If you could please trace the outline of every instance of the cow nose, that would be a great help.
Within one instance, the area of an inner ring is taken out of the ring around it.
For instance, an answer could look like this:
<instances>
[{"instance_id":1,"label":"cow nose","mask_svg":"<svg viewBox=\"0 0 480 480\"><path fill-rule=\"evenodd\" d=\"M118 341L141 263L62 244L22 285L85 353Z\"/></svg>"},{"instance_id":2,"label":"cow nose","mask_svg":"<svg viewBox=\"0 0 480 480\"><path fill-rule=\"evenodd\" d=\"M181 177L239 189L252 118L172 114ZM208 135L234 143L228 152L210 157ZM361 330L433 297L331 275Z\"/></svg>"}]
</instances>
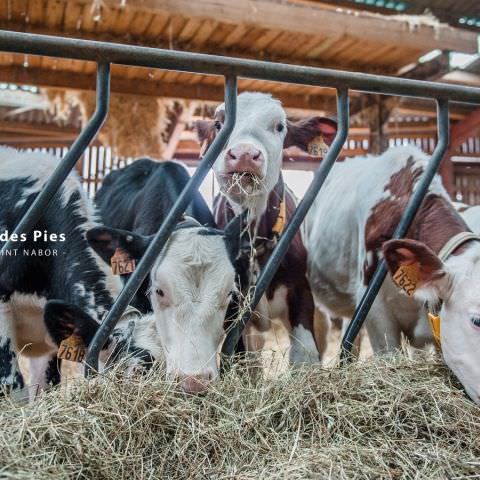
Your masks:
<instances>
[{"instance_id":1,"label":"cow nose","mask_svg":"<svg viewBox=\"0 0 480 480\"><path fill-rule=\"evenodd\" d=\"M212 380L212 373L210 372L205 374L189 375L179 375L179 385L180 389L187 393L197 394L205 392Z\"/></svg>"},{"instance_id":2,"label":"cow nose","mask_svg":"<svg viewBox=\"0 0 480 480\"><path fill-rule=\"evenodd\" d=\"M226 164L228 173L241 172L247 172L257 174L259 174L263 163L263 156L260 150L256 148L252 145L243 143L244 144L238 144L230 148L226 153Z\"/></svg>"}]
</instances>

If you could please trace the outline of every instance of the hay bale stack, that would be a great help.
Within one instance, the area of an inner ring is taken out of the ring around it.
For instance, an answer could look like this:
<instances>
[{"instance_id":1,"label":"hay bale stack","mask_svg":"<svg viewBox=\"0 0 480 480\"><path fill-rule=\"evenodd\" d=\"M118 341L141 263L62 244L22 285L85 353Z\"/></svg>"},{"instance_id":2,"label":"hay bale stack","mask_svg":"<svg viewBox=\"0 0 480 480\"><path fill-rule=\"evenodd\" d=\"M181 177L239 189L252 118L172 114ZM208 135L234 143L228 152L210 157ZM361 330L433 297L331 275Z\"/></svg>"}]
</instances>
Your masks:
<instances>
[{"instance_id":1,"label":"hay bale stack","mask_svg":"<svg viewBox=\"0 0 480 480\"><path fill-rule=\"evenodd\" d=\"M169 120L168 110L173 107L173 101L168 99L147 97L140 95L119 94L113 93L111 97L108 117L98 136L98 140L104 145L112 148L113 155L123 157L135 157L147 155L156 158L162 158L166 143L163 133L167 128ZM60 120L71 112L72 107L79 106L83 125L89 120L95 109L95 96L94 92L72 91L51 88L47 88L44 92L50 104L50 109Z\"/></svg>"},{"instance_id":2,"label":"hay bale stack","mask_svg":"<svg viewBox=\"0 0 480 480\"><path fill-rule=\"evenodd\" d=\"M204 397L193 397L176 392L172 385L161 381L157 373L121 380L113 375L50 392L33 404L20 408L4 402L0 414L0 473L17 478L89 478L117 480L121 478L242 478L246 479L273 478L301 479L306 478L461 478L478 473L480 468L480 410L466 398L438 360L423 358L413 361L401 356L386 360L374 359L342 369L302 368L273 380L265 380L255 385L250 382L243 367L236 367Z\"/></svg>"}]
</instances>

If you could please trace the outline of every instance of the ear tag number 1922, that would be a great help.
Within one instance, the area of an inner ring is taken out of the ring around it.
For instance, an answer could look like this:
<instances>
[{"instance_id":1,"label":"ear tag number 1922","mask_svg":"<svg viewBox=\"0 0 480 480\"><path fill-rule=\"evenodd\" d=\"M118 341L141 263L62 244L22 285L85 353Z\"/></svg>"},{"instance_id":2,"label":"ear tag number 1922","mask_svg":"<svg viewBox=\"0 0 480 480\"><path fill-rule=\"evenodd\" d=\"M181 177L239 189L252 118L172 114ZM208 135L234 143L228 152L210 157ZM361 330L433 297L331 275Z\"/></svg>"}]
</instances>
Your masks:
<instances>
[{"instance_id":1,"label":"ear tag number 1922","mask_svg":"<svg viewBox=\"0 0 480 480\"><path fill-rule=\"evenodd\" d=\"M56 356L60 359L68 360L74 362L81 363L84 358L86 353L86 349L84 344L82 338L77 335L73 334L61 342Z\"/></svg>"},{"instance_id":2,"label":"ear tag number 1922","mask_svg":"<svg viewBox=\"0 0 480 480\"><path fill-rule=\"evenodd\" d=\"M416 262L415 264L405 265L400 266L395 273L393 277L393 280L396 286L403 290L408 296L413 296L417 288L418 283L420 278L420 271L419 266Z\"/></svg>"},{"instance_id":3,"label":"ear tag number 1922","mask_svg":"<svg viewBox=\"0 0 480 480\"><path fill-rule=\"evenodd\" d=\"M135 269L135 261L124 249L117 248L114 254L111 258L111 263L112 273L115 275L120 275L132 273Z\"/></svg>"}]
</instances>

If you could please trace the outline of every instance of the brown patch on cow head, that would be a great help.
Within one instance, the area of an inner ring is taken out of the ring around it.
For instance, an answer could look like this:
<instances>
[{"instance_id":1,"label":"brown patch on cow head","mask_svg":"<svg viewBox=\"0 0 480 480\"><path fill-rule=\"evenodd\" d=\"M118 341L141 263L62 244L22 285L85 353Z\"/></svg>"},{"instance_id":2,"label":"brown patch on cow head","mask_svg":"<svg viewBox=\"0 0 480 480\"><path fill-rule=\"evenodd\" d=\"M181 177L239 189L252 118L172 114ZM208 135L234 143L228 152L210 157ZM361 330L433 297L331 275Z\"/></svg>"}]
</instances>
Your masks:
<instances>
[{"instance_id":1,"label":"brown patch on cow head","mask_svg":"<svg viewBox=\"0 0 480 480\"><path fill-rule=\"evenodd\" d=\"M439 258L432 249L428 247L425 243L409 239L403 239L399 240L390 240L384 243L383 248L384 256L389 270L392 275L401 267L416 264L419 266L420 275L419 284L420 287L444 276L443 265Z\"/></svg>"},{"instance_id":2,"label":"brown patch on cow head","mask_svg":"<svg viewBox=\"0 0 480 480\"><path fill-rule=\"evenodd\" d=\"M367 254L364 266L364 284L368 285L378 265L380 251L384 243L392 239L395 230L398 225L417 180L424 171L421 167L414 168L414 160L410 156L405 167L392 175L389 182L385 187L384 191L389 192L389 196L376 204L367 220L365 228L365 246ZM466 224L454 208L450 201L443 197L435 194L427 194L418 211L406 236L406 237L423 243L432 253L437 254L450 238L458 233L469 230ZM455 253L461 253L466 246L461 246Z\"/></svg>"},{"instance_id":3,"label":"brown patch on cow head","mask_svg":"<svg viewBox=\"0 0 480 480\"><path fill-rule=\"evenodd\" d=\"M381 200L374 206L366 222L365 229L365 239L366 257L363 270L364 272L364 284L368 285L377 267L379 260L379 252L384 242L391 239L411 194L416 181L417 181L423 170L421 167L414 168L414 158L410 157L403 168L392 174L388 183L383 190L389 194L387 198Z\"/></svg>"},{"instance_id":4,"label":"brown patch on cow head","mask_svg":"<svg viewBox=\"0 0 480 480\"><path fill-rule=\"evenodd\" d=\"M325 117L316 116L294 122L287 119L287 133L284 142L284 148L295 146L307 152L310 143L318 137L323 137L324 142L330 146L337 132L337 123L335 120Z\"/></svg>"},{"instance_id":5,"label":"brown patch on cow head","mask_svg":"<svg viewBox=\"0 0 480 480\"><path fill-rule=\"evenodd\" d=\"M224 123L225 119L225 110L219 110L215 112L214 120L197 120L194 124L194 128L197 134L197 137L201 145L200 157L203 157L214 140L216 136L218 131L220 131Z\"/></svg>"}]
</instances>

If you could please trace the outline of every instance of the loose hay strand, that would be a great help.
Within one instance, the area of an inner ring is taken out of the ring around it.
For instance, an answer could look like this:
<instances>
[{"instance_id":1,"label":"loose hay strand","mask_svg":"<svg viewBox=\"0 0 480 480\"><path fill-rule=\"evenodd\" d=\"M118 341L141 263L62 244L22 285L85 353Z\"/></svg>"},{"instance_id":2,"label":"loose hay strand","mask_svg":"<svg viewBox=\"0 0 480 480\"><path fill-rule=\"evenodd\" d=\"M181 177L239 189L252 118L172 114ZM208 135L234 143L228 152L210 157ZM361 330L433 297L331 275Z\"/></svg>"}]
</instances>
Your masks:
<instances>
[{"instance_id":1,"label":"loose hay strand","mask_svg":"<svg viewBox=\"0 0 480 480\"><path fill-rule=\"evenodd\" d=\"M96 478L105 480L123 478L239 478L243 479L274 478L302 479L307 478L463 478L478 475L480 462L480 410L467 399L438 359L423 357L410 360L401 355L372 360L342 368L324 369L313 367L291 370L273 380L260 380L253 385L244 367L236 366L205 395L200 397L179 393L173 384L163 381L157 368L147 374L124 378L116 370L103 377L79 381L44 394L34 403L21 408L5 401L2 405L0 435L0 475L12 478Z\"/></svg>"}]
</instances>

